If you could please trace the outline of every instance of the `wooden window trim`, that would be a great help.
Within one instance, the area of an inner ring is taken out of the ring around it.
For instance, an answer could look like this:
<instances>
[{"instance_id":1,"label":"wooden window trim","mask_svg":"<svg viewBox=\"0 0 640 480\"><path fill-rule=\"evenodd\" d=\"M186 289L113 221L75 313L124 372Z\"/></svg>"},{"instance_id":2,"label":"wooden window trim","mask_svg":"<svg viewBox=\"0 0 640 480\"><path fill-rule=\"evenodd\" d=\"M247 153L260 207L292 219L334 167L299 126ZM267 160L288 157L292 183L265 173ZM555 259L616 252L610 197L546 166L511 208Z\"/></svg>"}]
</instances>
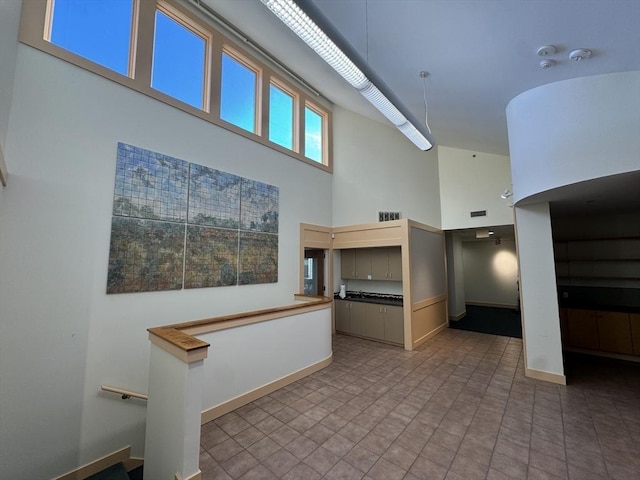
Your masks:
<instances>
[{"instance_id":1,"label":"wooden window trim","mask_svg":"<svg viewBox=\"0 0 640 480\"><path fill-rule=\"evenodd\" d=\"M300 101L300 93L276 76L270 76L266 82L264 82L266 86L266 90L270 93L270 86L272 85L282 91L286 94L292 97L293 101L292 116L293 126L292 151L296 153L301 153L300 146L300 135L301 131L300 124L300 113L299 109ZM285 147L270 141L269 138L270 133L268 126L269 122L267 117L267 128L265 134L265 139L276 146L290 150ZM265 108L270 114L270 94L268 96L268 102L266 102Z\"/></svg>"},{"instance_id":2,"label":"wooden window trim","mask_svg":"<svg viewBox=\"0 0 640 480\"><path fill-rule=\"evenodd\" d=\"M299 84L281 72L269 66L269 61L263 61L247 51L223 33L202 14L184 6L174 0L133 0L128 75L124 75L96 63L50 42L51 14L51 0L30 0L22 2L22 11L19 35L20 42L150 97L284 154L297 160L332 174L332 113L329 107L321 106L313 96L309 94L304 86L291 86ZM199 109L150 87L155 14L158 9L206 40L206 50L203 108ZM260 78L256 78L256 133L252 133L220 119L220 89L221 57L223 51L236 53L247 64L258 70ZM268 140L269 86L272 82L289 93L294 93L298 103L294 110L294 149L290 150ZM306 158L304 154L304 109L306 105L323 117L323 163Z\"/></svg>"}]
</instances>

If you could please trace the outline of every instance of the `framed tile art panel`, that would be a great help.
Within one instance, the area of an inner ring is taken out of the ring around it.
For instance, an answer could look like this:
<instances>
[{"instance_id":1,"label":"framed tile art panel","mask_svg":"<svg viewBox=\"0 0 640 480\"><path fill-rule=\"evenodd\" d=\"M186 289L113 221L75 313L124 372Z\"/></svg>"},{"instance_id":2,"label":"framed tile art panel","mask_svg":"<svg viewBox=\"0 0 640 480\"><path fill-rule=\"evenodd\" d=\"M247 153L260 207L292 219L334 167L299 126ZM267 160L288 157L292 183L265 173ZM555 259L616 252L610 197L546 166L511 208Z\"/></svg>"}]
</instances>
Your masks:
<instances>
[{"instance_id":1,"label":"framed tile art panel","mask_svg":"<svg viewBox=\"0 0 640 480\"><path fill-rule=\"evenodd\" d=\"M269 283L278 282L278 245L279 191L278 187L122 143L118 143L107 288L107 293L126 293Z\"/></svg>"}]
</instances>

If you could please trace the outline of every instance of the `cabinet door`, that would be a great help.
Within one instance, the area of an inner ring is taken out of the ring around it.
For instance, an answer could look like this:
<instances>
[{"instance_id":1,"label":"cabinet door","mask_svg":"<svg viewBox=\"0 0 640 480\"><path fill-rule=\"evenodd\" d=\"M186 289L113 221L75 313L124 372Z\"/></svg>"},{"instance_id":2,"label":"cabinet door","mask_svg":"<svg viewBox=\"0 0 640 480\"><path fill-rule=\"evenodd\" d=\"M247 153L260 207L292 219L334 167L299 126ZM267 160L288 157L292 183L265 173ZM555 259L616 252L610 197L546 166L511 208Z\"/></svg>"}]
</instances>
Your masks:
<instances>
[{"instance_id":1,"label":"cabinet door","mask_svg":"<svg viewBox=\"0 0 640 480\"><path fill-rule=\"evenodd\" d=\"M363 336L367 336L366 327L367 320L366 303L356 302L349 302L351 307L351 333L355 335Z\"/></svg>"},{"instance_id":2,"label":"cabinet door","mask_svg":"<svg viewBox=\"0 0 640 480\"><path fill-rule=\"evenodd\" d=\"M385 340L384 310L384 306L377 304L367 304L367 311L366 334L367 337L378 340Z\"/></svg>"},{"instance_id":3,"label":"cabinet door","mask_svg":"<svg viewBox=\"0 0 640 480\"><path fill-rule=\"evenodd\" d=\"M597 318L599 345L600 350L608 352L626 354L631 354L633 351L630 326L628 313L614 312L597 312Z\"/></svg>"},{"instance_id":4,"label":"cabinet door","mask_svg":"<svg viewBox=\"0 0 640 480\"><path fill-rule=\"evenodd\" d=\"M356 278L366 280L371 280L371 248L361 248L355 250L355 268Z\"/></svg>"},{"instance_id":5,"label":"cabinet door","mask_svg":"<svg viewBox=\"0 0 640 480\"><path fill-rule=\"evenodd\" d=\"M401 345L404 345L404 327L403 308L395 306L385 306L385 340L394 343Z\"/></svg>"},{"instance_id":6,"label":"cabinet door","mask_svg":"<svg viewBox=\"0 0 640 480\"><path fill-rule=\"evenodd\" d=\"M402 260L401 247L391 247L387 249L388 251L388 279L394 281L402 281Z\"/></svg>"},{"instance_id":7,"label":"cabinet door","mask_svg":"<svg viewBox=\"0 0 640 480\"><path fill-rule=\"evenodd\" d=\"M632 340L633 353L636 355L640 355L640 313L632 313L629 315L630 319L630 325Z\"/></svg>"},{"instance_id":8,"label":"cabinet door","mask_svg":"<svg viewBox=\"0 0 640 480\"><path fill-rule=\"evenodd\" d=\"M355 253L355 249L343 249L340 251L341 259L341 278L347 279L351 279L356 278Z\"/></svg>"},{"instance_id":9,"label":"cabinet door","mask_svg":"<svg viewBox=\"0 0 640 480\"><path fill-rule=\"evenodd\" d=\"M598 349L598 334L596 314L594 310L568 309L567 316L567 331L570 346L578 348Z\"/></svg>"},{"instance_id":10,"label":"cabinet door","mask_svg":"<svg viewBox=\"0 0 640 480\"><path fill-rule=\"evenodd\" d=\"M389 257L387 248L371 248L371 274L373 280L387 280L389 276Z\"/></svg>"},{"instance_id":11,"label":"cabinet door","mask_svg":"<svg viewBox=\"0 0 640 480\"><path fill-rule=\"evenodd\" d=\"M337 332L351 333L350 304L351 303L346 301L340 300L334 300L335 310L335 327Z\"/></svg>"}]
</instances>

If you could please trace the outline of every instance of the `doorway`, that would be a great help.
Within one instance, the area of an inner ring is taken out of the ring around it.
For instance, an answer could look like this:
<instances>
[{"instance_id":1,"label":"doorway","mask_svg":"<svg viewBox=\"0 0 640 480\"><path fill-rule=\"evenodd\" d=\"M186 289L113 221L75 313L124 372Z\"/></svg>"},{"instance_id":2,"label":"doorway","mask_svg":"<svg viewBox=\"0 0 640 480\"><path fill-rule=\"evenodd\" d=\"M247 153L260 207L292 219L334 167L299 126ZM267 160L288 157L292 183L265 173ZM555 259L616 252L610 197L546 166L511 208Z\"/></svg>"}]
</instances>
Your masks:
<instances>
[{"instance_id":1,"label":"doorway","mask_svg":"<svg viewBox=\"0 0 640 480\"><path fill-rule=\"evenodd\" d=\"M324 296L326 291L325 278L325 250L317 249L305 248L304 255L304 294L309 295L315 295Z\"/></svg>"}]
</instances>

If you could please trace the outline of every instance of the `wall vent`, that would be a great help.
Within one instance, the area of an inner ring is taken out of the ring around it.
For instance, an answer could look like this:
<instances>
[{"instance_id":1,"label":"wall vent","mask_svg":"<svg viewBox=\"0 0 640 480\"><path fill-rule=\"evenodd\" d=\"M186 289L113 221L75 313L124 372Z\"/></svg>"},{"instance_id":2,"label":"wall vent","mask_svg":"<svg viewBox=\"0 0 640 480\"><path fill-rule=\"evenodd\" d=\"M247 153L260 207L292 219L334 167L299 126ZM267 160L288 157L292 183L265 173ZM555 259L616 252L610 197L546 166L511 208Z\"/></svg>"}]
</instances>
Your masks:
<instances>
[{"instance_id":1,"label":"wall vent","mask_svg":"<svg viewBox=\"0 0 640 480\"><path fill-rule=\"evenodd\" d=\"M487 211L486 210L483 210L479 211L471 211L470 214L471 217L482 217L487 215Z\"/></svg>"},{"instance_id":2,"label":"wall vent","mask_svg":"<svg viewBox=\"0 0 640 480\"><path fill-rule=\"evenodd\" d=\"M380 211L379 210L378 215L379 222L398 220L402 217L400 212L395 212L385 211L386 212Z\"/></svg>"}]
</instances>

